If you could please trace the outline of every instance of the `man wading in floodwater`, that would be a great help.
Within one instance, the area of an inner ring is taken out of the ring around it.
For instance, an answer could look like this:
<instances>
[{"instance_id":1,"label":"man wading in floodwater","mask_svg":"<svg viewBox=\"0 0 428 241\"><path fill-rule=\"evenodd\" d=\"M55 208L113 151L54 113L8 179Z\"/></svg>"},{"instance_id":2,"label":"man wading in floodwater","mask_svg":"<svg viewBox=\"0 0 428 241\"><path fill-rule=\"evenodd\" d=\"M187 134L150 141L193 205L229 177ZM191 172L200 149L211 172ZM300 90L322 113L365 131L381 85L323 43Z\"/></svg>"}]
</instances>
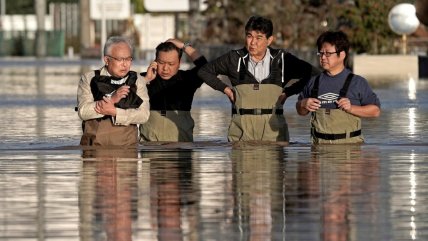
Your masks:
<instances>
[{"instance_id":1,"label":"man wading in floodwater","mask_svg":"<svg viewBox=\"0 0 428 241\"><path fill-rule=\"evenodd\" d=\"M258 16L253 16L248 21L245 27L245 48L231 51L202 67L198 74L210 86L214 89L225 93L232 103L232 117L228 133L228 140L232 142L237 141L264 141L281 142L287 144L289 140L289 130L283 112L283 105L286 99L292 95L299 93L310 78L313 70L312 65L296 57L283 49L276 49L269 47L273 41L273 25L271 20ZM232 87L228 86L219 79L217 75L225 75L230 79ZM299 80L290 86L285 86L293 79ZM314 68L315 72L320 72Z\"/></svg>"},{"instance_id":2,"label":"man wading in floodwater","mask_svg":"<svg viewBox=\"0 0 428 241\"><path fill-rule=\"evenodd\" d=\"M312 143L361 143L364 141L361 131L361 117L378 117L380 114L380 101L368 84L367 80L360 76L354 74L348 69L344 67L348 56L350 45L346 35L342 32L333 32L329 31L320 35L317 41L318 53L320 64L325 71L318 76L313 77L305 87L299 96L296 105L297 112L301 115L306 115L311 112L311 135Z\"/></svg>"},{"instance_id":3,"label":"man wading in floodwater","mask_svg":"<svg viewBox=\"0 0 428 241\"><path fill-rule=\"evenodd\" d=\"M145 82L142 77L135 72L130 70L132 62L132 47L127 38L119 37L110 37L106 42L104 49L104 55L103 59L105 64L102 68L97 70L88 72L82 76L78 86L77 96L78 102L78 112L79 116L83 121L83 133L80 144L92 146L133 146L138 144L138 131L137 124L145 123L149 117L149 99Z\"/></svg>"}]
</instances>

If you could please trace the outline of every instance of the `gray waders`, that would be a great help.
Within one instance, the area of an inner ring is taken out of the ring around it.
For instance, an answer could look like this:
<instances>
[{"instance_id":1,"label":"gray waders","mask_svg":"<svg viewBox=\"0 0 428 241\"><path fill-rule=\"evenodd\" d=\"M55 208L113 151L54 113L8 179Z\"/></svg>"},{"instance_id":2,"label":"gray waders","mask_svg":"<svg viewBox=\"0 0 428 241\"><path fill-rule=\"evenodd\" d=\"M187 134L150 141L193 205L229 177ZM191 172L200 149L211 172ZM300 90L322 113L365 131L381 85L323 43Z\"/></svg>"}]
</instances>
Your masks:
<instances>
[{"instance_id":1,"label":"gray waders","mask_svg":"<svg viewBox=\"0 0 428 241\"><path fill-rule=\"evenodd\" d=\"M110 118L105 118L103 119L94 119L83 122L83 134L81 140L80 145L85 146L130 146L138 144L138 130L137 125L121 126L117 126L113 124Z\"/></svg>"},{"instance_id":2,"label":"gray waders","mask_svg":"<svg viewBox=\"0 0 428 241\"><path fill-rule=\"evenodd\" d=\"M329 109L321 108L311 114L311 140L313 144L335 144L358 143L364 142L364 138L361 134L361 119L358 117L339 109ZM350 73L347 78L339 94L339 98L345 97L354 74ZM311 98L318 98L319 77L318 75L314 83L314 87L311 92Z\"/></svg>"},{"instance_id":3,"label":"gray waders","mask_svg":"<svg viewBox=\"0 0 428 241\"><path fill-rule=\"evenodd\" d=\"M234 87L235 97L235 102L234 107L232 110L232 117L228 133L228 140L232 142L235 141L252 141L256 140L261 141L289 141L289 136L287 124L283 112L283 108L281 103L278 103L278 98L282 93L283 89L279 86L271 84L243 84Z\"/></svg>"},{"instance_id":4,"label":"gray waders","mask_svg":"<svg viewBox=\"0 0 428 241\"><path fill-rule=\"evenodd\" d=\"M156 111L152 110L148 121L140 126L140 130L141 142L146 141L158 141L189 142L193 142L193 135L194 121L191 115L190 111L180 111L176 110L172 111Z\"/></svg>"}]
</instances>

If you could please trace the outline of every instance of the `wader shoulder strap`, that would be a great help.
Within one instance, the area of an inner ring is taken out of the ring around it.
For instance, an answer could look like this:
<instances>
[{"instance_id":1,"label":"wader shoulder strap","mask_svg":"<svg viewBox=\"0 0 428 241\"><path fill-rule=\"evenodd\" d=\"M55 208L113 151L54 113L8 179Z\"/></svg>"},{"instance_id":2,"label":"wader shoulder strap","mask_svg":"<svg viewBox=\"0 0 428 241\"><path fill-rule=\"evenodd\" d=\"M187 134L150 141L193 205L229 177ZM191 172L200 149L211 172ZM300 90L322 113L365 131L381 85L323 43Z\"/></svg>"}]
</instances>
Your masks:
<instances>
[{"instance_id":1,"label":"wader shoulder strap","mask_svg":"<svg viewBox=\"0 0 428 241\"><path fill-rule=\"evenodd\" d=\"M353 73L350 73L347 77L343 86L341 90L340 91L339 96L341 97L345 97L347 92L349 88L350 83L354 75ZM318 94L319 87L319 83L320 75L318 75L315 80L313 88L312 88L310 97L313 98L317 98Z\"/></svg>"},{"instance_id":2,"label":"wader shoulder strap","mask_svg":"<svg viewBox=\"0 0 428 241\"><path fill-rule=\"evenodd\" d=\"M93 83L94 79L93 77L90 82L91 92L92 93L95 99L96 98L100 98L96 95L98 94L93 94L97 92L97 90L95 84ZM98 79L100 75L100 70L94 70L95 75L96 79ZM76 105L75 109L76 113L78 111L78 107ZM95 97L96 96L98 97Z\"/></svg>"},{"instance_id":3,"label":"wader shoulder strap","mask_svg":"<svg viewBox=\"0 0 428 241\"><path fill-rule=\"evenodd\" d=\"M316 98L318 97L319 83L320 75L318 75L315 80L314 83L314 85L311 91L310 97L312 98Z\"/></svg>"},{"instance_id":4,"label":"wader shoulder strap","mask_svg":"<svg viewBox=\"0 0 428 241\"><path fill-rule=\"evenodd\" d=\"M346 97L347 92L349 88L350 83L354 75L353 73L349 73L345 82L341 90L340 89L339 97Z\"/></svg>"},{"instance_id":5,"label":"wader shoulder strap","mask_svg":"<svg viewBox=\"0 0 428 241\"><path fill-rule=\"evenodd\" d=\"M110 85L108 84L110 79L102 78L101 79L100 70L94 70L94 74L96 74L92 78L90 82L91 91L95 101L100 100L103 98L104 94L109 93L110 93L115 89L111 89Z\"/></svg>"},{"instance_id":6,"label":"wader shoulder strap","mask_svg":"<svg viewBox=\"0 0 428 241\"><path fill-rule=\"evenodd\" d=\"M128 77L125 83L127 84L125 85L132 86L136 84L136 81L138 77L137 73L134 71L129 71L128 76Z\"/></svg>"}]
</instances>

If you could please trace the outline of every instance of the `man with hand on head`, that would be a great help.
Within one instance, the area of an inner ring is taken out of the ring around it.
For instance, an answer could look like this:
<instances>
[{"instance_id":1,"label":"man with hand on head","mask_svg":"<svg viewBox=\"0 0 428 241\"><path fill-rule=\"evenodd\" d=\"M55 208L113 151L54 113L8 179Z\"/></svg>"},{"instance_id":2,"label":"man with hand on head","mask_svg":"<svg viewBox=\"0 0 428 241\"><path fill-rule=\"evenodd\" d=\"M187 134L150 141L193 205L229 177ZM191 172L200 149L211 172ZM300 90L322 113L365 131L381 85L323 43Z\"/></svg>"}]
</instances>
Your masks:
<instances>
[{"instance_id":1,"label":"man with hand on head","mask_svg":"<svg viewBox=\"0 0 428 241\"><path fill-rule=\"evenodd\" d=\"M132 46L127 38L117 36L113 36L106 41L103 54L104 54L103 60L105 65L99 69L82 75L78 86L77 95L78 106L77 110L79 116L82 120L83 133L80 144L86 146L134 146L138 144L138 129L137 124L145 123L149 117L149 100L145 83L142 77L135 72L130 70L132 62Z\"/></svg>"},{"instance_id":2,"label":"man with hand on head","mask_svg":"<svg viewBox=\"0 0 428 241\"><path fill-rule=\"evenodd\" d=\"M319 60L321 66L324 70L319 76L313 77L300 94L296 105L296 109L299 115L306 115L311 112L311 139L313 144L324 143L334 144L345 143L361 143L364 141L361 131L361 118L376 117L380 116L380 102L377 96L372 90L368 84L367 80L360 76L353 74L350 70L345 67L349 54L350 45L347 36L342 32L327 31L320 35L317 40L317 44Z\"/></svg>"},{"instance_id":3,"label":"man with hand on head","mask_svg":"<svg viewBox=\"0 0 428 241\"><path fill-rule=\"evenodd\" d=\"M150 118L146 123L140 126L140 141L162 141L189 142L193 142L193 135L194 121L190 112L194 95L197 89L203 84L203 80L197 76L197 72L208 60L189 44L176 39L170 39L165 42L159 44L156 48L155 61L151 62L146 72L141 74L145 78L150 99L151 104L150 109ZM180 70L181 59L183 51L188 56L195 66L188 70Z\"/></svg>"}]
</instances>

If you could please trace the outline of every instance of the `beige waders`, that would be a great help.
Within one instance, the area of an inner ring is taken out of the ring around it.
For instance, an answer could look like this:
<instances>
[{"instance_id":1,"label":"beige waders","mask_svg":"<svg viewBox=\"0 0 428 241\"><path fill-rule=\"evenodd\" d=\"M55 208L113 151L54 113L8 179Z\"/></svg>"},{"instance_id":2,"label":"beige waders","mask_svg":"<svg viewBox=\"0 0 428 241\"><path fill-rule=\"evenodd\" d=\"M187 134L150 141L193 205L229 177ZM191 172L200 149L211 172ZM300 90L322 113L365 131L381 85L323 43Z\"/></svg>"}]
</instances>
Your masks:
<instances>
[{"instance_id":1,"label":"beige waders","mask_svg":"<svg viewBox=\"0 0 428 241\"><path fill-rule=\"evenodd\" d=\"M80 145L85 146L130 146L138 144L138 130L137 125L121 126L114 126L110 118L106 118L104 119L94 119L83 122L83 134L81 140Z\"/></svg>"},{"instance_id":2,"label":"beige waders","mask_svg":"<svg viewBox=\"0 0 428 241\"><path fill-rule=\"evenodd\" d=\"M278 102L278 97L281 95L283 90L280 86L272 84L243 84L234 87L235 95L235 104L232 110L232 119L229 127L228 136L228 140L232 142L235 141L289 141L289 136L287 124L283 112L282 104Z\"/></svg>"},{"instance_id":3,"label":"beige waders","mask_svg":"<svg viewBox=\"0 0 428 241\"><path fill-rule=\"evenodd\" d=\"M313 144L321 144L325 143L332 144L360 143L364 142L363 136L361 134L361 119L353 115L349 114L342 110L338 109L327 109L321 108L312 113L311 122L311 139Z\"/></svg>"},{"instance_id":4,"label":"beige waders","mask_svg":"<svg viewBox=\"0 0 428 241\"><path fill-rule=\"evenodd\" d=\"M335 144L358 143L364 142L363 136L361 134L361 119L340 109L329 109L321 108L311 114L311 140L313 144ZM345 97L354 74L350 73L345 81L344 85L340 91L339 96L341 97ZM311 92L311 97L316 99L318 95L319 81L320 75L315 78L314 87Z\"/></svg>"},{"instance_id":5,"label":"beige waders","mask_svg":"<svg viewBox=\"0 0 428 241\"><path fill-rule=\"evenodd\" d=\"M191 115L190 111L180 111L176 110L172 111L158 111L152 110L148 121L140 126L140 130L141 142L146 141L160 141L183 142L193 142L193 135L194 121Z\"/></svg>"}]
</instances>

